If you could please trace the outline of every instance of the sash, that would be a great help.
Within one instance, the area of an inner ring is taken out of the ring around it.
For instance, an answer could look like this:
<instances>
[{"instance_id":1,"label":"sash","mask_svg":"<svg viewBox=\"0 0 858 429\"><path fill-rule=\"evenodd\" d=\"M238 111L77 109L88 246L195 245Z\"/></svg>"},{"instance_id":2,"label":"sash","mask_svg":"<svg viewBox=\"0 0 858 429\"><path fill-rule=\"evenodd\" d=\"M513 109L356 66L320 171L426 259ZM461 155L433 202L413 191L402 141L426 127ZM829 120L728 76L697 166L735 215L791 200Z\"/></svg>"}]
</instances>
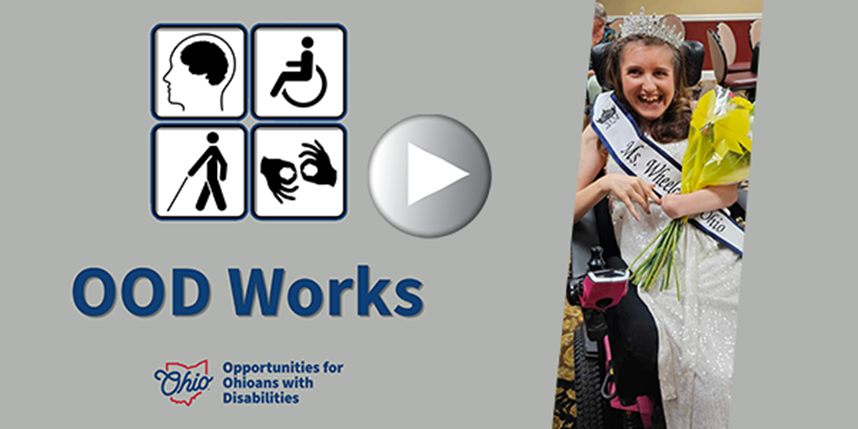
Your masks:
<instances>
[{"instance_id":1,"label":"sash","mask_svg":"<svg viewBox=\"0 0 858 429\"><path fill-rule=\"evenodd\" d=\"M628 175L642 178L648 184L655 184L654 192L660 197L667 194L681 192L682 165L642 134L633 119L618 102L612 91L599 95L594 103L591 118L591 125L614 160ZM723 209L702 213L693 218L689 218L688 222L741 256L743 252L744 229L733 220Z\"/></svg>"}]
</instances>

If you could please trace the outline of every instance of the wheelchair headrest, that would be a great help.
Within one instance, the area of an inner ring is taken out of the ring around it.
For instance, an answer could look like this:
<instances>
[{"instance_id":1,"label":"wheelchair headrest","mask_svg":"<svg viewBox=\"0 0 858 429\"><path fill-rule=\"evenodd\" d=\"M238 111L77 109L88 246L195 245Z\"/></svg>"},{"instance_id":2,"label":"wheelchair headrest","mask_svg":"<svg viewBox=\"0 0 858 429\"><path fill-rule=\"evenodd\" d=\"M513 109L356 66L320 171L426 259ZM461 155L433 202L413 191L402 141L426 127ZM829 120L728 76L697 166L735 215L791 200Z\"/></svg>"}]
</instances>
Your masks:
<instances>
[{"instance_id":1,"label":"wheelchair headrest","mask_svg":"<svg viewBox=\"0 0 858 429\"><path fill-rule=\"evenodd\" d=\"M704 46L700 41L684 41L682 50L685 58L685 64L687 75L687 81L689 86L693 86L697 84L701 78L702 68L705 56L705 50ZM609 90L613 89L607 82L605 75L606 60L611 47L611 42L599 44L591 49L591 61L598 80L604 90Z\"/></svg>"},{"instance_id":2,"label":"wheelchair headrest","mask_svg":"<svg viewBox=\"0 0 858 429\"><path fill-rule=\"evenodd\" d=\"M700 41L685 41L683 44L683 52L685 59L685 64L687 75L687 81L689 86L694 86L700 81L705 55L705 47Z\"/></svg>"}]
</instances>

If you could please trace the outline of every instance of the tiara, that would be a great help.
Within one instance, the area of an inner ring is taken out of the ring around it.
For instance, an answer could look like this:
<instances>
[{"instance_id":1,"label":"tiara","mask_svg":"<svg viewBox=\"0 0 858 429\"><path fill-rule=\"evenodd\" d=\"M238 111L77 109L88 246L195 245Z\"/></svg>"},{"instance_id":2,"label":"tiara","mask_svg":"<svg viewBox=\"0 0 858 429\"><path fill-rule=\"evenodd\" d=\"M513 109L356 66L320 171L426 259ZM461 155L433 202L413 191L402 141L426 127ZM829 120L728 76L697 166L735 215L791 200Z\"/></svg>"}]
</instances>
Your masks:
<instances>
[{"instance_id":1,"label":"tiara","mask_svg":"<svg viewBox=\"0 0 858 429\"><path fill-rule=\"evenodd\" d=\"M640 34L658 38L670 44L679 49L681 49L683 41L681 34L677 31L675 26L667 27L664 23L660 22L660 18L655 15L648 16L644 14L644 9L642 6L640 14L636 16L630 13L629 15L620 26L622 38L635 34Z\"/></svg>"}]
</instances>

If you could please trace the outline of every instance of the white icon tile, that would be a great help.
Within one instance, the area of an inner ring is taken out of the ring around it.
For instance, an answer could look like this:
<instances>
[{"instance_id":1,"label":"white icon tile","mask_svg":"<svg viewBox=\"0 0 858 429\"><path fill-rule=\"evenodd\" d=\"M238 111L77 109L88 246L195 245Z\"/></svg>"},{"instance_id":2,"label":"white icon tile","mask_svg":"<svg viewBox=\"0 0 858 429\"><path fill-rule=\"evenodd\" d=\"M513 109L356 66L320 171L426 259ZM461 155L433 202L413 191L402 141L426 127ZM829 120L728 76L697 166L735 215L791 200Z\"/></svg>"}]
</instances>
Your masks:
<instances>
[{"instance_id":1,"label":"white icon tile","mask_svg":"<svg viewBox=\"0 0 858 429\"><path fill-rule=\"evenodd\" d=\"M246 197L247 157L246 130L241 126L210 126L200 125L176 126L156 126L152 136L152 211L159 219L241 219L246 213Z\"/></svg>"},{"instance_id":2,"label":"white icon tile","mask_svg":"<svg viewBox=\"0 0 858 429\"><path fill-rule=\"evenodd\" d=\"M324 219L333 220L342 218L346 211L346 137L344 129L338 126L258 126L253 130L252 191L254 216L261 219Z\"/></svg>"},{"instance_id":3,"label":"white icon tile","mask_svg":"<svg viewBox=\"0 0 858 429\"><path fill-rule=\"evenodd\" d=\"M153 114L158 119L239 119L246 115L246 30L241 25L203 26L162 25L155 28L152 35L151 101Z\"/></svg>"},{"instance_id":4,"label":"white icon tile","mask_svg":"<svg viewBox=\"0 0 858 429\"><path fill-rule=\"evenodd\" d=\"M253 111L258 119L341 119L346 110L346 33L344 28L338 24L310 25L260 24L253 29L252 75Z\"/></svg>"}]
</instances>

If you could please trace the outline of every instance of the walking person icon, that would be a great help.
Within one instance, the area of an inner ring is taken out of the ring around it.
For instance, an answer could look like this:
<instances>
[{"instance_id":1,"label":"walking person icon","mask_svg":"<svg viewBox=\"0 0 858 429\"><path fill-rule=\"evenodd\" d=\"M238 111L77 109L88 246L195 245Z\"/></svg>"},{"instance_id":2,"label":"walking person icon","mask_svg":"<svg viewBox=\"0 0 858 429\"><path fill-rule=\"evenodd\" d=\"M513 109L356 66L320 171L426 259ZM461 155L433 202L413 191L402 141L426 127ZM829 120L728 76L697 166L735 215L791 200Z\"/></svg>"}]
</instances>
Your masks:
<instances>
[{"instance_id":1,"label":"walking person icon","mask_svg":"<svg viewBox=\"0 0 858 429\"><path fill-rule=\"evenodd\" d=\"M217 207L221 212L228 208L219 182L226 180L227 170L227 164L218 147L214 145L218 142L220 136L215 132L210 132L207 136L207 140L211 145L196 162L188 172L188 176L194 176L200 169L205 162L206 166L206 179L195 207L198 211L202 211L205 207L210 196L213 196ZM220 174L217 173L220 166Z\"/></svg>"},{"instance_id":2,"label":"walking person icon","mask_svg":"<svg viewBox=\"0 0 858 429\"><path fill-rule=\"evenodd\" d=\"M298 61L286 61L286 67L299 67L298 71L285 71L281 72L270 93L271 97L276 97L278 93L282 93L283 97L291 104L297 107L310 107L318 103L324 96L327 89L327 79L320 66L314 64L314 58L313 53L310 49L315 44L311 37L307 36L302 39L301 45L306 49L301 53L301 59ZM321 79L321 90L313 100L305 102L298 101L292 98L284 87L285 82L309 82L312 78L314 66Z\"/></svg>"},{"instance_id":3,"label":"walking person icon","mask_svg":"<svg viewBox=\"0 0 858 429\"><path fill-rule=\"evenodd\" d=\"M248 150L246 129L239 124L194 124L172 125L157 124L152 132L151 183L152 214L160 220L240 220L247 214Z\"/></svg>"}]
</instances>

